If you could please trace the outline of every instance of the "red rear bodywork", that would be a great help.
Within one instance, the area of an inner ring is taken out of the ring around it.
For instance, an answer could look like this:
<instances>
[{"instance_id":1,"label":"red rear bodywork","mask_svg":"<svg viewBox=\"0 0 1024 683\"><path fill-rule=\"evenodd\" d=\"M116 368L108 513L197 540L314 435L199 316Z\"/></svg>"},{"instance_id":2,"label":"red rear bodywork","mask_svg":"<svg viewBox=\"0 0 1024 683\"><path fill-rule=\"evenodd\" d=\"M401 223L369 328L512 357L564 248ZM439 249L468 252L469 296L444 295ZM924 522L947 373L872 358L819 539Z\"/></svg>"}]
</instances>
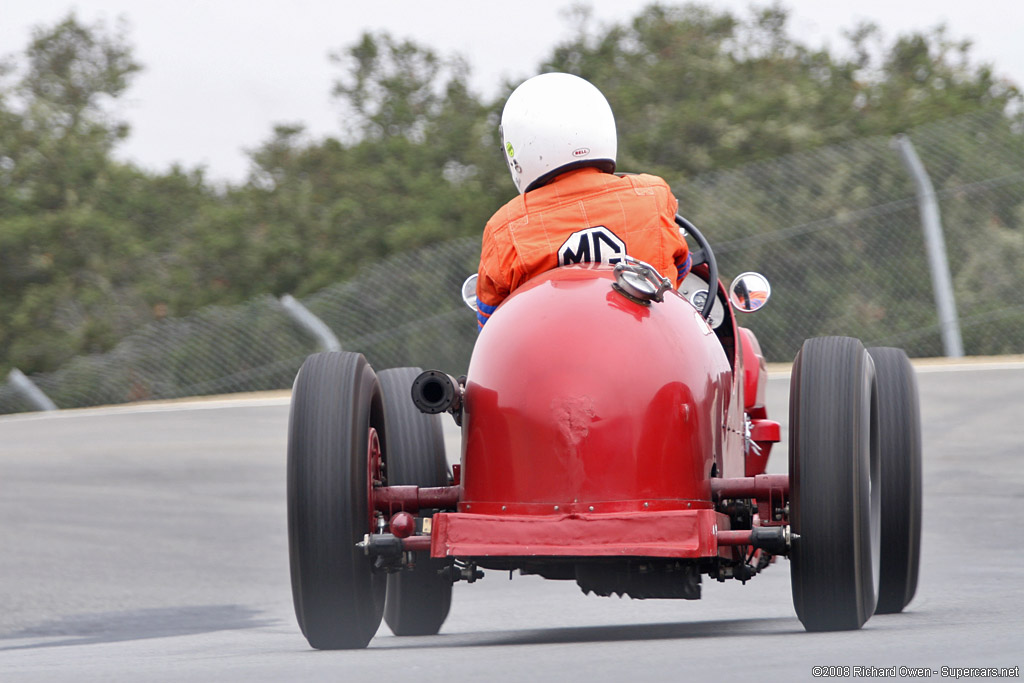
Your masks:
<instances>
[{"instance_id":1,"label":"red rear bodywork","mask_svg":"<svg viewBox=\"0 0 1024 683\"><path fill-rule=\"evenodd\" d=\"M763 418L763 366L753 335L737 329L730 312L716 335L690 302L670 291L661 302L637 303L612 288L615 280L611 267L577 266L552 270L515 291L493 315L476 342L468 374L464 402L460 500L457 512L434 515L431 554L438 557L649 556L672 558L715 557L720 551L716 533L729 528L729 516L716 512L711 491L711 477L742 477L762 473L767 452L747 454L745 408ZM770 427L765 420L762 436L770 447ZM743 368L744 354L752 361L747 372Z\"/></svg>"}]
</instances>

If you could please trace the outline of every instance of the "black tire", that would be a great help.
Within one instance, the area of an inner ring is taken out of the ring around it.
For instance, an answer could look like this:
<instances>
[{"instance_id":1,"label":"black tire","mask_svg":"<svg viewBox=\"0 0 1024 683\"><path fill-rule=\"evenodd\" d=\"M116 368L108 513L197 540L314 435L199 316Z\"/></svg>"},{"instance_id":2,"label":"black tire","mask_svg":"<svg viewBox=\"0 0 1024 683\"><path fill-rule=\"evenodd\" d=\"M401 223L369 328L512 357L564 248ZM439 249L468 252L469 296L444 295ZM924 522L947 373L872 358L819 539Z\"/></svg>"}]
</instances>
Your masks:
<instances>
[{"instance_id":1,"label":"black tire","mask_svg":"<svg viewBox=\"0 0 1024 683\"><path fill-rule=\"evenodd\" d=\"M371 427L383 436L384 416L380 386L372 369L361 354L331 352L310 356L301 367L293 387L288 441L287 490L289 544L293 600L299 625L311 646L318 649L349 649L365 647L380 626L385 599L386 575L373 569L372 562L356 545L371 529L368 495L368 454Z\"/></svg>"},{"instance_id":2,"label":"black tire","mask_svg":"<svg viewBox=\"0 0 1024 683\"><path fill-rule=\"evenodd\" d=\"M880 502L877 403L872 360L858 340L841 336L806 340L794 363L791 381L789 465L790 471L790 520L795 536L790 556L793 599L798 617L809 632L859 629L875 611L880 532Z\"/></svg>"},{"instance_id":3,"label":"black tire","mask_svg":"<svg viewBox=\"0 0 1024 683\"><path fill-rule=\"evenodd\" d=\"M435 487L449 485L448 470L440 415L425 415L415 407L411 398L412 381L422 372L419 368L394 368L379 373L388 428L386 442L387 481L389 485L415 485L423 487ZM452 598L452 584L449 578L438 573L449 563L445 560L431 558L425 553L420 553L414 568L389 574L384 619L396 636L433 635L439 631L449 612Z\"/></svg>"},{"instance_id":4,"label":"black tire","mask_svg":"<svg viewBox=\"0 0 1024 683\"><path fill-rule=\"evenodd\" d=\"M912 599L916 591L919 569L922 515L922 461L920 415L916 380L910 360L901 348L870 348L868 352L874 361L878 396L881 469L881 546L879 595L876 614L900 613Z\"/></svg>"}]
</instances>

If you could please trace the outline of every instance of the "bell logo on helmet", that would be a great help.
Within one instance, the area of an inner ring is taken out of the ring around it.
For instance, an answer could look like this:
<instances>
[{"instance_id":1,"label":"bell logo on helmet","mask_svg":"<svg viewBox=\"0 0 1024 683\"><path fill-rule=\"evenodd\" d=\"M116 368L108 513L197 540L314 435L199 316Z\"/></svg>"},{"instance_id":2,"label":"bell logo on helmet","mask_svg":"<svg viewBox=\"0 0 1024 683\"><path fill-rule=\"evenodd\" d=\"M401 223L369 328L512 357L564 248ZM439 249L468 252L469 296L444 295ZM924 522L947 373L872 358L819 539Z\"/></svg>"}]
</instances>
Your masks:
<instances>
[{"instance_id":1,"label":"bell logo on helmet","mask_svg":"<svg viewBox=\"0 0 1024 683\"><path fill-rule=\"evenodd\" d=\"M574 232L561 246L558 251L558 262L560 266L582 263L604 263L610 265L614 265L621 261L621 257L626 254L626 248L624 242L611 231L604 226L597 226Z\"/></svg>"},{"instance_id":2,"label":"bell logo on helmet","mask_svg":"<svg viewBox=\"0 0 1024 683\"><path fill-rule=\"evenodd\" d=\"M582 157L586 156L590 154L590 148L585 147L583 148L579 148L573 151L572 154L573 157Z\"/></svg>"}]
</instances>

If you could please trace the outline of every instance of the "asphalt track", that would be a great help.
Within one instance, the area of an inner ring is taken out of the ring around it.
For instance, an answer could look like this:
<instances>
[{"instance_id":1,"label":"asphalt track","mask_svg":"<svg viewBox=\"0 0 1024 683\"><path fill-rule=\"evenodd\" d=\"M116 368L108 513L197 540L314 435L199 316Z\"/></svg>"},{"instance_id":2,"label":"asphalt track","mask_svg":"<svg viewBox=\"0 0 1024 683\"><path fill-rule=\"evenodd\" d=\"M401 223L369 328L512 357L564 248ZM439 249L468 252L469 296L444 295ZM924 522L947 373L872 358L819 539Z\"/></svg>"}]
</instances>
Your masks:
<instances>
[{"instance_id":1,"label":"asphalt track","mask_svg":"<svg viewBox=\"0 0 1024 683\"><path fill-rule=\"evenodd\" d=\"M284 489L287 404L283 397L85 410L0 418L0 681L271 681L304 680L517 681L810 680L816 666L897 667L926 667L941 679L944 667L1024 665L1024 555L1021 516L1024 494L1024 362L919 368L925 448L923 568L917 596L904 614L873 617L861 632L805 634L792 609L788 566L784 560L747 584L705 582L702 601L642 601L584 596L574 584L490 572L482 582L457 585L451 614L438 637L396 638L384 626L365 652L310 651L294 620L289 589ZM770 415L785 422L788 381L777 376L769 383ZM773 453L772 471L785 471L785 447Z\"/></svg>"}]
</instances>

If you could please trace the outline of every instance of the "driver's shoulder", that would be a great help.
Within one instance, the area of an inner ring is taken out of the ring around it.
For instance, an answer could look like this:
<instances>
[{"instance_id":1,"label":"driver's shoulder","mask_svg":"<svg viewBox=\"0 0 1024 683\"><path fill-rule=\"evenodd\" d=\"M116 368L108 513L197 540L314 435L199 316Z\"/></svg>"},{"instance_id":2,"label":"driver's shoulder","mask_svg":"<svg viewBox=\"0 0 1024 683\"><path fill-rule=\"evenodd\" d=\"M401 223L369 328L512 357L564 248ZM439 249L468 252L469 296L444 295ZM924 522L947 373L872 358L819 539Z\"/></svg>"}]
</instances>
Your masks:
<instances>
[{"instance_id":1,"label":"driver's shoulder","mask_svg":"<svg viewBox=\"0 0 1024 683\"><path fill-rule=\"evenodd\" d=\"M666 192L670 191L669 185L662 177L650 174L642 173L634 174L623 174L618 177L627 182L635 189L640 190L656 191L661 190Z\"/></svg>"}]
</instances>

